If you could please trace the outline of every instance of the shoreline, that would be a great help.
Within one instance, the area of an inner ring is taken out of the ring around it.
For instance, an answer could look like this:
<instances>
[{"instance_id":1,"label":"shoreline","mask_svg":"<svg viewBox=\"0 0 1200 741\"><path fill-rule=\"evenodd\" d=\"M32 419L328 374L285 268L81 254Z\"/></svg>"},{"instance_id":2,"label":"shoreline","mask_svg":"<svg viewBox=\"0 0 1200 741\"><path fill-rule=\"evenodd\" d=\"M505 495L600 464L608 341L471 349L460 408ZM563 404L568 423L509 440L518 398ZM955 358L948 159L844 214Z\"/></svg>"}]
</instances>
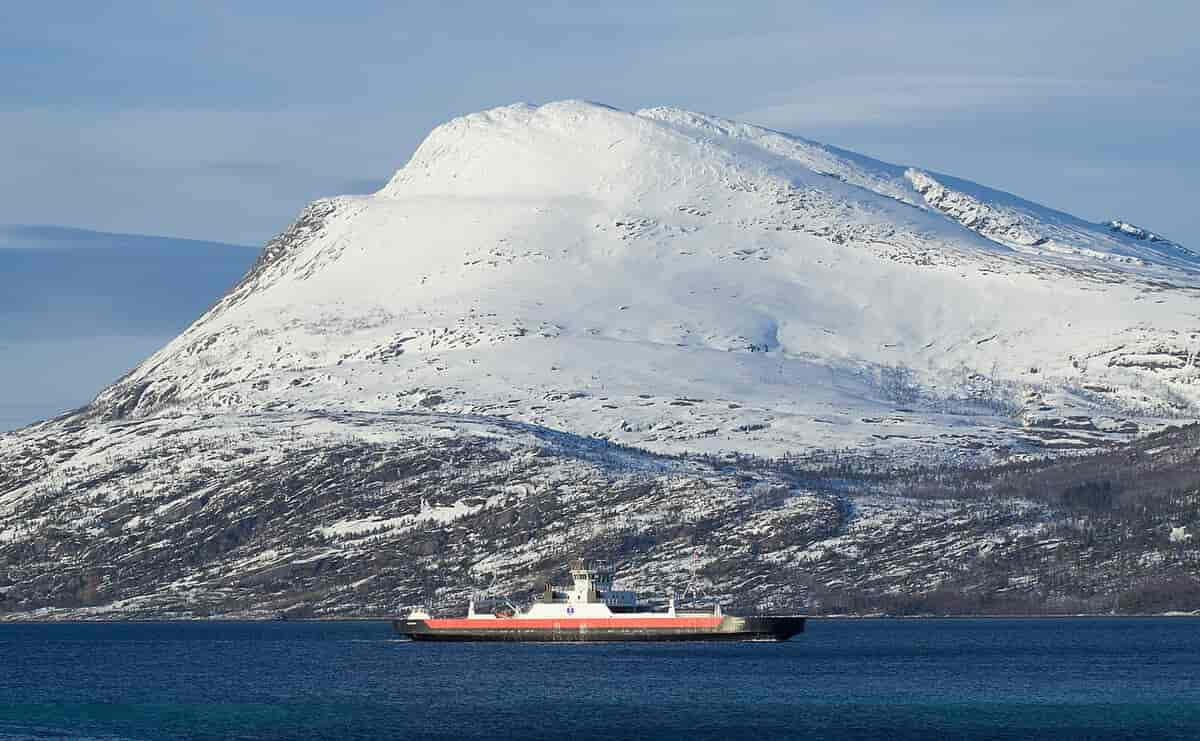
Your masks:
<instances>
[{"instance_id":1,"label":"shoreline","mask_svg":"<svg viewBox=\"0 0 1200 741\"><path fill-rule=\"evenodd\" d=\"M378 617L296 618L292 619L221 617L207 618L114 618L12 619L0 617L0 628L6 625L37 625L78 624L82 625L193 624L241 623L250 624L307 624L373 622L389 623L400 618L396 616ZM861 621L988 620L996 621L1009 620L1074 620L1169 619L1200 619L1200 612L1173 612L1169 613L1127 614L1062 614L1056 615L1034 614L930 615L804 615L808 621Z\"/></svg>"}]
</instances>

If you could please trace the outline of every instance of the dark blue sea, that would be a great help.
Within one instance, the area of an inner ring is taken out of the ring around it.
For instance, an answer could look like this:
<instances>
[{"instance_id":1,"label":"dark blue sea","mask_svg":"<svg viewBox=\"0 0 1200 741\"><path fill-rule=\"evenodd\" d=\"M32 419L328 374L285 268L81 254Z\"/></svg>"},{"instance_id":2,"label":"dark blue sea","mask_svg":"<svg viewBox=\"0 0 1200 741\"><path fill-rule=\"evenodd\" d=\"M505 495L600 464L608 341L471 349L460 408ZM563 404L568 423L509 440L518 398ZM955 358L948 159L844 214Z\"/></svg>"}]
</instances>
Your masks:
<instances>
[{"instance_id":1,"label":"dark blue sea","mask_svg":"<svg viewBox=\"0 0 1200 741\"><path fill-rule=\"evenodd\" d=\"M66 624L0 625L0 739L539 739L960 739L1200 739L1200 619L954 620L813 620L805 634L785 644L425 644L395 640L385 622L266 623Z\"/></svg>"}]
</instances>

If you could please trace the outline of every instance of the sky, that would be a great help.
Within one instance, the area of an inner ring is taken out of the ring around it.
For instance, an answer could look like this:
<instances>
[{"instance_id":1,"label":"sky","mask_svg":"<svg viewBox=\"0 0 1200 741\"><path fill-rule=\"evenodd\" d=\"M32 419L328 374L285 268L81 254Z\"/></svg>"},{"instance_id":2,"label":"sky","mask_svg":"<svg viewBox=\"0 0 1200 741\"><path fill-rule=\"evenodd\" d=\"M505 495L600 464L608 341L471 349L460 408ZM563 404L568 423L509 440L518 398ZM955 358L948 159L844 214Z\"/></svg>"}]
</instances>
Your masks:
<instances>
[{"instance_id":1,"label":"sky","mask_svg":"<svg viewBox=\"0 0 1200 741\"><path fill-rule=\"evenodd\" d=\"M507 103L583 98L629 109L668 104L758 123L884 159L964 177L1096 221L1123 218L1200 249L1200 210L1193 206L1200 160L1200 53L1195 38L1200 6L1183 2L952 3L642 2L411 3L401 2L188 2L128 0L114 3L19 3L6 8L0 36L0 225L40 225L257 246L284 228L307 201L326 195L373 192L401 167L430 129L451 117ZM62 345L23 349L0 344L0 385L25 383L41 362L68 363ZM107 332L132 348L112 361L115 368L134 364L151 342L130 313ZM75 330L71 340L89 347L97 330ZM79 383L93 394L103 382L98 370Z\"/></svg>"},{"instance_id":2,"label":"sky","mask_svg":"<svg viewBox=\"0 0 1200 741\"><path fill-rule=\"evenodd\" d=\"M85 405L101 388L121 376L182 331L250 268L258 250L239 245L41 226L0 227L0 432Z\"/></svg>"},{"instance_id":3,"label":"sky","mask_svg":"<svg viewBox=\"0 0 1200 741\"><path fill-rule=\"evenodd\" d=\"M1191 205L1200 150L1192 139L1200 123L1199 5L1181 2L993 3L866 3L640 2L416 3L394 2L129 2L112 3L20 3L7 8L0 34L0 119L0 223L47 224L258 245L283 228L305 202L320 196L374 190L401 166L431 127L456 115L514 102L582 98L626 108L673 105L760 123L898 163L920 165L1014 192L1094 221L1124 217L1186 244L1200 245L1200 217Z\"/></svg>"}]
</instances>

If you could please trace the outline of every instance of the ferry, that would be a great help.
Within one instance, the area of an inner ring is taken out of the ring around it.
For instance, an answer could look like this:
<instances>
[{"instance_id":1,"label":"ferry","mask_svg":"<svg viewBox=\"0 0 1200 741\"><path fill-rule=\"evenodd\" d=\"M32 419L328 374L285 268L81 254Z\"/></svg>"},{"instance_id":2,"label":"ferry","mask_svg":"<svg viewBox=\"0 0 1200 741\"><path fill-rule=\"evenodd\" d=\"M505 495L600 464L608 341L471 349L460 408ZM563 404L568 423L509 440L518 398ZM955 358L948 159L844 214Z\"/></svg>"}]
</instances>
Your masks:
<instances>
[{"instance_id":1,"label":"ferry","mask_svg":"<svg viewBox=\"0 0 1200 741\"><path fill-rule=\"evenodd\" d=\"M804 631L806 617L800 615L739 617L724 614L719 604L706 611L678 611L674 595L665 610L655 610L641 603L636 592L613 589L613 573L606 563L577 561L571 564L572 585L568 587L548 584L528 608L522 610L506 600L491 610L477 612L475 599L469 600L466 617L436 618L424 609L413 610L407 617L393 621L394 631L418 641L571 641L785 641Z\"/></svg>"}]
</instances>

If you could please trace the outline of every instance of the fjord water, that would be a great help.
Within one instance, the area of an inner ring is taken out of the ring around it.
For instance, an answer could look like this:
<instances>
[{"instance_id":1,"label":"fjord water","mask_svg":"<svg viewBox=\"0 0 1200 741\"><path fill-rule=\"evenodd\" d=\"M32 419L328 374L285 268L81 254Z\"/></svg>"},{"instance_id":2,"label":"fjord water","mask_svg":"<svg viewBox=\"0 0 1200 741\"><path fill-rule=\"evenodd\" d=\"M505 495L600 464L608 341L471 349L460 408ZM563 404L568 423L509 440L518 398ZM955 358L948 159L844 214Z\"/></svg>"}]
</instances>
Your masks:
<instances>
[{"instance_id":1,"label":"fjord water","mask_svg":"<svg viewBox=\"0 0 1200 741\"><path fill-rule=\"evenodd\" d=\"M516 738L543 739L995 738L1181 739L1200 737L1200 619L1145 619L941 620L813 620L807 633L786 644L426 644L395 640L385 622L82 624L0 624L0 739L96 738L101 739Z\"/></svg>"}]
</instances>

